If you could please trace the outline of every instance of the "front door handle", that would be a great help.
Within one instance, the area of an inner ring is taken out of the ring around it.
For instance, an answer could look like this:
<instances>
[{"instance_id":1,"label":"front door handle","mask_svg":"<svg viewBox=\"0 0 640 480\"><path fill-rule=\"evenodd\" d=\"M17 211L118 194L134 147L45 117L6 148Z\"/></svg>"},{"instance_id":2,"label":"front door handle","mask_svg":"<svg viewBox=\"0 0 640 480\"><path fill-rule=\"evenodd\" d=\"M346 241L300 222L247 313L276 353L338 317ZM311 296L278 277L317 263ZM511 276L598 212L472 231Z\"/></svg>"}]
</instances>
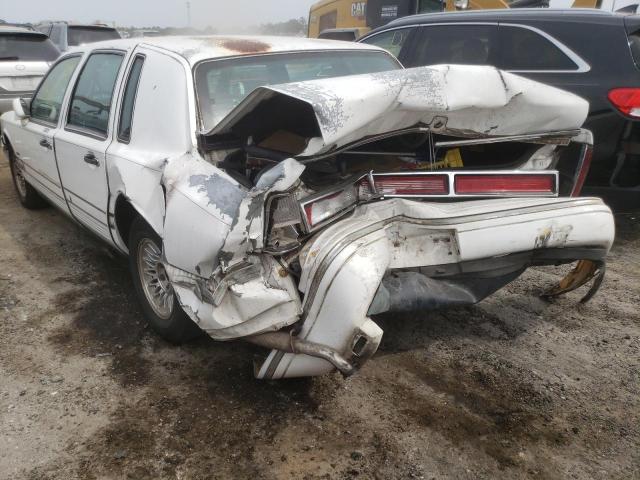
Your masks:
<instances>
[{"instance_id":1,"label":"front door handle","mask_svg":"<svg viewBox=\"0 0 640 480\"><path fill-rule=\"evenodd\" d=\"M89 152L84 157L84 161L89 164L96 166L99 166L99 162L96 157L93 153Z\"/></svg>"},{"instance_id":2,"label":"front door handle","mask_svg":"<svg viewBox=\"0 0 640 480\"><path fill-rule=\"evenodd\" d=\"M39 145L49 150L53 149L51 144L47 139L43 138L39 143Z\"/></svg>"}]
</instances>

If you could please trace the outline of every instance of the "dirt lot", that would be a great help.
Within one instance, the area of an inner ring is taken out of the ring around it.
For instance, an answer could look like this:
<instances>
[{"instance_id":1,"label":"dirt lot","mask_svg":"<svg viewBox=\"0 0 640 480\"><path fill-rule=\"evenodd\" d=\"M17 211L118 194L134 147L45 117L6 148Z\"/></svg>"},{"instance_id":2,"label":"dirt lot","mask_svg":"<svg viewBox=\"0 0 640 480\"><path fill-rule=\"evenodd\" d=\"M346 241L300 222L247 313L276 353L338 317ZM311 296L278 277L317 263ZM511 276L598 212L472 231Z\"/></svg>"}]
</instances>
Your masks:
<instances>
[{"instance_id":1,"label":"dirt lot","mask_svg":"<svg viewBox=\"0 0 640 480\"><path fill-rule=\"evenodd\" d=\"M320 378L268 383L251 378L251 348L241 343L216 343L205 338L181 347L170 346L149 330L134 297L126 263L52 208L33 212L22 209L14 196L7 163L0 158L0 475L2 479L182 478L186 479L225 478L280 479L407 478L540 478L621 479L640 478L640 222L632 216L618 216L618 236L603 289L590 304L578 305L578 292L549 305L536 297L542 288L560 277L562 268L532 269L511 286L475 307L428 315L394 315L379 320L386 333L379 353L359 374L346 380L337 374Z\"/></svg>"}]
</instances>

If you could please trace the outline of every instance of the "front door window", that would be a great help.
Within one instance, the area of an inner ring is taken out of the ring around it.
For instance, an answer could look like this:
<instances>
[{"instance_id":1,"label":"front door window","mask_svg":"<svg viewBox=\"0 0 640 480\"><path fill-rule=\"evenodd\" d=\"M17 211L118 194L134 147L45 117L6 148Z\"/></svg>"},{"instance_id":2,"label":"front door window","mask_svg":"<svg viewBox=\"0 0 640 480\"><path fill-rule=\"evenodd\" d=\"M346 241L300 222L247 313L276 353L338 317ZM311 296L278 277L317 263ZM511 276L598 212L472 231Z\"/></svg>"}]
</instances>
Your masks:
<instances>
[{"instance_id":1,"label":"front door window","mask_svg":"<svg viewBox=\"0 0 640 480\"><path fill-rule=\"evenodd\" d=\"M94 53L86 62L78 80L71 100L67 126L102 137L107 136L112 99L117 76L124 56L118 53Z\"/></svg>"},{"instance_id":2,"label":"front door window","mask_svg":"<svg viewBox=\"0 0 640 480\"><path fill-rule=\"evenodd\" d=\"M74 56L62 60L53 67L41 84L37 92L32 101L31 108L31 118L37 120L50 124L57 124L62 106L63 99L71 78L80 60L80 56Z\"/></svg>"}]
</instances>

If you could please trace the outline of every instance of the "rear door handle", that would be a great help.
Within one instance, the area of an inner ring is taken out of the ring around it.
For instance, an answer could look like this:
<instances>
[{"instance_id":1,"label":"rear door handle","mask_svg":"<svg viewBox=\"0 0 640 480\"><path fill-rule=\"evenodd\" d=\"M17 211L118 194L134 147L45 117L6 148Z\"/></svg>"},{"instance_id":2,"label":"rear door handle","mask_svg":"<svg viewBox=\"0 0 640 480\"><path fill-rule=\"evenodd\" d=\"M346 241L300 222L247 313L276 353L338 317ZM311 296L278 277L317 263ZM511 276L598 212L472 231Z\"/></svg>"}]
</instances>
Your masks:
<instances>
[{"instance_id":1,"label":"rear door handle","mask_svg":"<svg viewBox=\"0 0 640 480\"><path fill-rule=\"evenodd\" d=\"M43 138L39 143L39 145L45 148L50 150L52 149L52 145L51 144L48 140Z\"/></svg>"},{"instance_id":2,"label":"rear door handle","mask_svg":"<svg viewBox=\"0 0 640 480\"><path fill-rule=\"evenodd\" d=\"M84 157L84 161L89 164L96 166L99 166L99 162L93 153L89 152Z\"/></svg>"}]
</instances>

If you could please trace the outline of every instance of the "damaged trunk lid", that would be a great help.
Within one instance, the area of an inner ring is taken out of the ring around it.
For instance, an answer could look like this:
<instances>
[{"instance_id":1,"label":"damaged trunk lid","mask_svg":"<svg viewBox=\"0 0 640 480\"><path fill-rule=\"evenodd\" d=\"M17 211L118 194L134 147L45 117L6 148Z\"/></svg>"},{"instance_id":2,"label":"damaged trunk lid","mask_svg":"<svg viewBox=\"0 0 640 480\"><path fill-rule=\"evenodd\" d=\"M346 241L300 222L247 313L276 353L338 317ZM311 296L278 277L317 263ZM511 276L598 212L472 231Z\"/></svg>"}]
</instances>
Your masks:
<instances>
[{"instance_id":1,"label":"damaged trunk lid","mask_svg":"<svg viewBox=\"0 0 640 480\"><path fill-rule=\"evenodd\" d=\"M237 146L251 145L287 156L291 156L304 163L318 159L356 145L407 132L429 131L457 137L475 138L558 132L566 135L582 126L588 112L588 102L570 93L487 66L439 65L409 69L258 87L212 129L200 134L201 146L207 151Z\"/></svg>"}]
</instances>

